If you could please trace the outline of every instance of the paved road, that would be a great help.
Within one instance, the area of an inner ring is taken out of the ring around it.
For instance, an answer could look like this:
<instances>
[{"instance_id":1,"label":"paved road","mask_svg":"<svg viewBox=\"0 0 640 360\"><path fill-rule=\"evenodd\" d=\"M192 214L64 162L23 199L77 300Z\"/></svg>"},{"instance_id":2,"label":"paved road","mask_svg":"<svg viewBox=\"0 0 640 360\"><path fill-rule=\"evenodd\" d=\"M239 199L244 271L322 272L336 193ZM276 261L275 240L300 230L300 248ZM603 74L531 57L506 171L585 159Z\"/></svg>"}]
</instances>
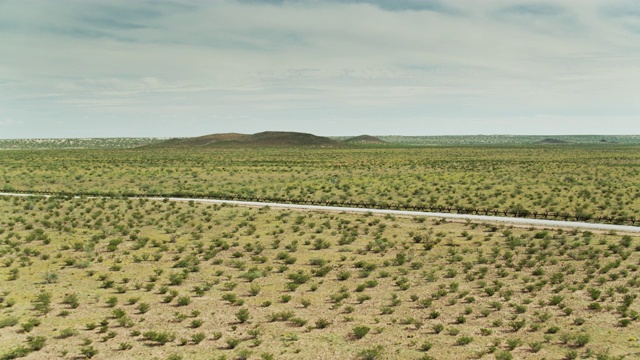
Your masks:
<instances>
[{"instance_id":1,"label":"paved road","mask_svg":"<svg viewBox=\"0 0 640 360\"><path fill-rule=\"evenodd\" d=\"M274 208L299 209L322 211L331 211L361 213L388 214L402 216L419 216L477 221L496 222L521 225L527 225L545 227L554 227L605 230L615 231L640 233L640 227L624 225L605 224L565 221L492 216L444 213L381 209L375 209L311 205L307 205L276 203L224 200L189 198L168 198L169 201L192 201L201 203L218 204L230 204L242 206L261 207L266 206ZM0 196L48 196L46 195L39 195L4 193L0 192ZM166 198L156 197L150 197L149 200L163 200Z\"/></svg>"},{"instance_id":2,"label":"paved road","mask_svg":"<svg viewBox=\"0 0 640 360\"><path fill-rule=\"evenodd\" d=\"M419 216L443 218L456 219L468 219L472 221L501 222L506 223L547 227L579 228L584 229L607 230L625 232L635 232L640 233L640 227L623 225L606 224L564 221L507 217L461 214L397 210L383 209L370 209L362 208L291 204L240 201L205 199L173 198L168 199L172 201L191 201L203 203L211 203L220 204L224 203L245 206L250 206L255 207L268 206L274 208L279 208L313 210L324 211L339 211L361 213L387 214L403 216ZM164 198L149 198L156 200L161 200Z\"/></svg>"}]
</instances>

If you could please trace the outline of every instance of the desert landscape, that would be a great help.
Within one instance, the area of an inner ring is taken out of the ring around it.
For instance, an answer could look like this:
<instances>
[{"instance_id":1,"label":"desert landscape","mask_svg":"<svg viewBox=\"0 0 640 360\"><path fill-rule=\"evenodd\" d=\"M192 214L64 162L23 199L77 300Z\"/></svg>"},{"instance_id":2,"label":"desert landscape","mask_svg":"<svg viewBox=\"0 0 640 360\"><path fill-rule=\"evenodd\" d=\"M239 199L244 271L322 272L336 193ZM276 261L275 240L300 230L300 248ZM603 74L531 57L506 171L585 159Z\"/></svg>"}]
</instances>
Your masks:
<instances>
[{"instance_id":1,"label":"desert landscape","mask_svg":"<svg viewBox=\"0 0 640 360\"><path fill-rule=\"evenodd\" d=\"M454 348L458 358L535 359L615 358L635 357L639 354L637 291L639 284L638 234L556 227L550 228L435 218L283 209L147 199L143 196L160 193L299 200L454 206L458 204L502 210L516 207L527 213L588 211L593 222L599 216L628 216L638 213L637 152L636 145L526 145L454 147L419 147L375 141L351 143L302 134L279 133L274 137L250 138L249 143L225 135L161 141L131 149L16 150L1 152L4 192L42 192L31 196L0 196L2 284L0 334L1 358L76 358L241 359L356 358L446 359Z\"/></svg>"}]
</instances>

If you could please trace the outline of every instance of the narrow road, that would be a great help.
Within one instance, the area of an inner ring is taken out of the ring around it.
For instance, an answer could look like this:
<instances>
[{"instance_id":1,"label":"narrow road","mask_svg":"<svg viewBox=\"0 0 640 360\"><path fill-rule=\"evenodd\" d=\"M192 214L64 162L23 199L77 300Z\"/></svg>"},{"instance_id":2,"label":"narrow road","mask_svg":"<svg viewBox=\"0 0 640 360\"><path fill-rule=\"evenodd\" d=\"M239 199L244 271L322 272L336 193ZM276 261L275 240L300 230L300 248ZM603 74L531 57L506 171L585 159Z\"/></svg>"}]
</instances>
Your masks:
<instances>
[{"instance_id":1,"label":"narrow road","mask_svg":"<svg viewBox=\"0 0 640 360\"><path fill-rule=\"evenodd\" d=\"M458 214L431 212L409 211L401 210L379 209L309 205L256 202L226 200L204 199L176 198L167 198L171 201L191 201L203 203L224 204L222 203L244 206L259 207L266 206L274 208L299 209L304 210L329 211L360 213L387 214L402 216L419 216L465 220L508 223L522 225L527 225L543 227L554 227L586 229L603 230L640 233L640 227L624 225L604 224L566 221L505 217L481 215ZM163 200L163 198L148 198L155 200Z\"/></svg>"},{"instance_id":2,"label":"narrow road","mask_svg":"<svg viewBox=\"0 0 640 360\"><path fill-rule=\"evenodd\" d=\"M634 226L566 221L505 217L482 215L456 214L448 213L428 212L397 210L326 206L260 202L189 198L165 198L171 201L178 201L185 202L192 201L200 203L217 204L228 204L241 206L282 208L289 209L359 213L388 214L401 216L430 217L488 222L497 222L509 224L538 226L539 227L553 227L587 229L640 233L640 227ZM42 196L49 197L49 195L24 194L4 193L0 192L0 196ZM161 197L148 197L149 200L161 201L166 199Z\"/></svg>"}]
</instances>

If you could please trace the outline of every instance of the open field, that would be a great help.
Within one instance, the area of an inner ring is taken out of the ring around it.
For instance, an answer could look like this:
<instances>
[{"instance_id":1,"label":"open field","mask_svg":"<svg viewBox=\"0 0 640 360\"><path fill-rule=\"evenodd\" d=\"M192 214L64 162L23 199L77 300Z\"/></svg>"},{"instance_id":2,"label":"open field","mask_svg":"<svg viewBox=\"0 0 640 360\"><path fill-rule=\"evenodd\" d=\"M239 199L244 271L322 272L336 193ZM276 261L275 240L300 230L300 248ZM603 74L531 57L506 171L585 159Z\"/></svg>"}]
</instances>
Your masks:
<instances>
[{"instance_id":1,"label":"open field","mask_svg":"<svg viewBox=\"0 0 640 360\"><path fill-rule=\"evenodd\" d=\"M609 233L512 228L490 224L452 223L436 219L283 210L141 200L0 197L0 271L2 299L0 314L0 358L7 359L28 354L28 358L70 358L247 359L394 359L444 359L455 358L516 359L552 359L637 357L640 353L637 293L640 241L639 237Z\"/></svg>"},{"instance_id":2,"label":"open field","mask_svg":"<svg viewBox=\"0 0 640 360\"><path fill-rule=\"evenodd\" d=\"M604 216L634 218L640 210L640 146L556 146L393 148L311 149L297 148L231 148L204 150L104 150L12 151L0 152L0 162L4 165L0 174L0 188L25 190L150 194L185 193L199 195L233 195L243 197L310 199L320 201L345 201L419 206L468 207L505 211L566 213L587 216Z\"/></svg>"}]
</instances>

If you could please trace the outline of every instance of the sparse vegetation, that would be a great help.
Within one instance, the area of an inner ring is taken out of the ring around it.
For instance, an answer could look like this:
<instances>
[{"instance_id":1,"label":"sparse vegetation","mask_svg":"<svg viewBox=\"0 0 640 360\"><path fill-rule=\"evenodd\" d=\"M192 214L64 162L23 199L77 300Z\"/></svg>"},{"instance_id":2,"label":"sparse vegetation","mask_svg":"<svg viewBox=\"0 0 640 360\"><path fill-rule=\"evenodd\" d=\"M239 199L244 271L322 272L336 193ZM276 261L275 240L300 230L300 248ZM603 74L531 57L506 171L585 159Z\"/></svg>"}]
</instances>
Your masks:
<instances>
[{"instance_id":1,"label":"sparse vegetation","mask_svg":"<svg viewBox=\"0 0 640 360\"><path fill-rule=\"evenodd\" d=\"M453 345L459 357L493 356L497 359L567 358L602 354L613 358L636 353L639 322L637 292L640 285L638 236L608 232L510 227L504 224L460 222L438 219L238 207L228 205L127 198L0 197L0 313L0 358L13 358L39 352L36 357L134 358L138 357L166 359L174 355L192 358L314 358L316 348L329 338L350 344L333 348L335 358L446 358ZM345 168L333 168L317 158L320 150L266 149L266 155L247 154L236 149L194 154L138 151L116 152L14 152L4 155L2 181L13 186L39 189L128 192L161 190L206 193L212 188L248 196L288 196L314 199L432 204L448 206L474 204L493 208L515 206L563 211L578 207L595 214L631 214L637 205L637 189L627 186L638 170L626 165L638 158L613 145L604 154L588 148L570 148L570 154L538 149L516 161L512 150L450 149L446 157L440 150L418 149L419 159L407 149L332 149L333 163L343 163ZM550 166L534 171L539 154L549 155ZM505 183L512 175L515 182L529 175L523 186ZM619 166L610 169L605 161L614 156ZM140 169L125 164L136 156ZM484 173L487 162L493 168L491 176ZM320 164L313 170L304 161Z\"/></svg>"},{"instance_id":2,"label":"sparse vegetation","mask_svg":"<svg viewBox=\"0 0 640 360\"><path fill-rule=\"evenodd\" d=\"M110 150L82 150L37 152L21 151L0 151L3 172L0 187L10 191L15 190L58 191L87 194L139 194L242 197L248 199L294 199L314 202L365 203L384 208L393 205L424 208L428 210L462 211L470 208L493 214L507 212L562 219L570 217L631 219L640 209L639 191L633 180L639 175L636 166L638 149L632 145L609 145L569 146L561 148L540 146L452 147L405 148L401 147L316 149L312 148L262 148L259 154L232 147L209 151L189 149L120 151ZM329 243L320 238L313 241L313 249L325 248ZM145 166L132 167L128 165L144 157ZM68 163L88 164L69 171ZM322 231L323 227L317 227L308 231ZM374 167L369 159L376 159Z\"/></svg>"}]
</instances>

